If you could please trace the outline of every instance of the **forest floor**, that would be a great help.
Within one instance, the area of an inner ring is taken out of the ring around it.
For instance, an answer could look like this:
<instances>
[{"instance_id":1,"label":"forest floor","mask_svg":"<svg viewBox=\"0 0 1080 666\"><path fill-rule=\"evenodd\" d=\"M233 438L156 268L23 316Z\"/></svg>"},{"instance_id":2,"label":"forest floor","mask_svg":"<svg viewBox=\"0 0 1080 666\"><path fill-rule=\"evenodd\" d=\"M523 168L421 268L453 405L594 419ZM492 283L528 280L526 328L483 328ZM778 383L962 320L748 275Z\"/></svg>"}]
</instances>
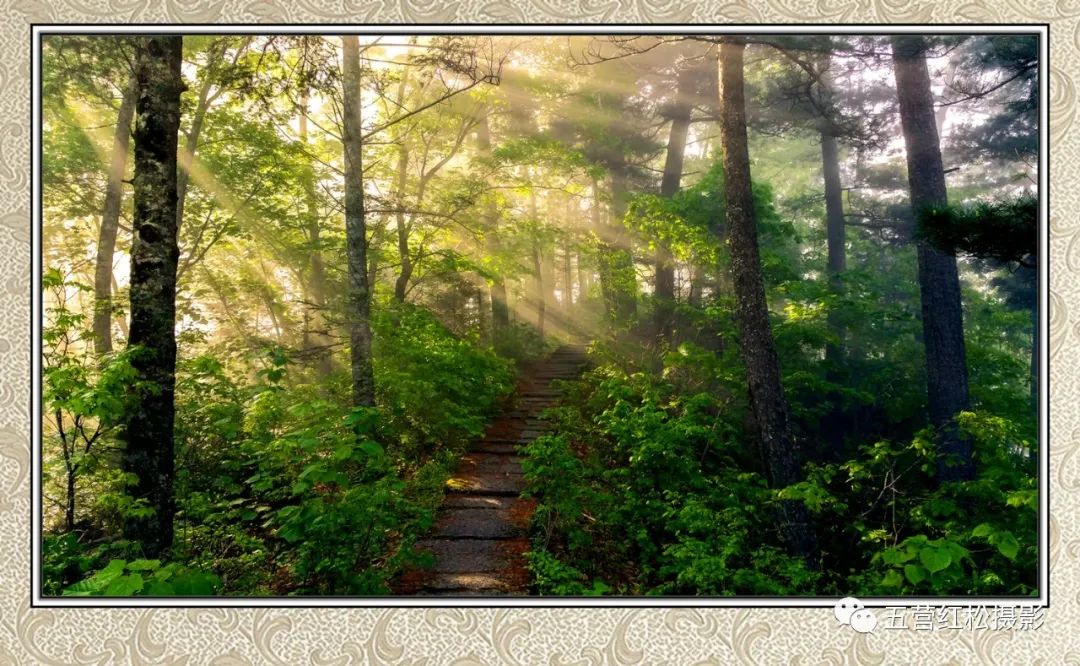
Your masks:
<instances>
[{"instance_id":1,"label":"forest floor","mask_svg":"<svg viewBox=\"0 0 1080 666\"><path fill-rule=\"evenodd\" d=\"M586 363L584 347L567 345L559 348L546 359L525 368L505 411L492 422L484 437L474 442L447 483L447 491L431 533L417 543L418 550L431 552L436 562L429 569L408 571L399 577L394 587L394 594L456 596L527 594L529 577L524 556L529 546L527 530L536 502L519 496L525 485L518 450L543 434L549 425L541 418L542 411L558 402L559 391L551 385L554 380L572 380L579 377Z\"/></svg>"}]
</instances>

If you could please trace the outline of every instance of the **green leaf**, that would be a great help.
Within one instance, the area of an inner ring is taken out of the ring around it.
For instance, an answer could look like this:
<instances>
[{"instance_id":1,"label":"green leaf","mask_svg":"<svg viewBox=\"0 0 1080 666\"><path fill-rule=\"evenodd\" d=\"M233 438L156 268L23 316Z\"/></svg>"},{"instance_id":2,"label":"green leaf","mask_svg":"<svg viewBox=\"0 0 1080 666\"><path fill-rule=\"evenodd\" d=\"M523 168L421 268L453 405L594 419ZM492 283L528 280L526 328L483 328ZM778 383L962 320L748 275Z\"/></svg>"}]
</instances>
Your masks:
<instances>
[{"instance_id":1,"label":"green leaf","mask_svg":"<svg viewBox=\"0 0 1080 666\"><path fill-rule=\"evenodd\" d=\"M885 587L898 587L903 583L903 578L898 571L892 569L887 572L880 584Z\"/></svg>"},{"instance_id":2,"label":"green leaf","mask_svg":"<svg viewBox=\"0 0 1080 666\"><path fill-rule=\"evenodd\" d=\"M105 596L132 596L142 590L144 582L142 576L136 572L132 574L121 576L117 578L108 586L104 592Z\"/></svg>"},{"instance_id":3,"label":"green leaf","mask_svg":"<svg viewBox=\"0 0 1080 666\"><path fill-rule=\"evenodd\" d=\"M972 536L981 538L989 536L993 530L991 526L987 523L981 523L972 530Z\"/></svg>"},{"instance_id":4,"label":"green leaf","mask_svg":"<svg viewBox=\"0 0 1080 666\"><path fill-rule=\"evenodd\" d=\"M127 564L127 569L130 571L144 571L157 569L161 565L160 560L137 559Z\"/></svg>"},{"instance_id":5,"label":"green leaf","mask_svg":"<svg viewBox=\"0 0 1080 666\"><path fill-rule=\"evenodd\" d=\"M923 565L932 573L936 573L945 569L951 564L952 558L950 553L946 550L934 548L923 548L919 554L919 558Z\"/></svg>"},{"instance_id":6,"label":"green leaf","mask_svg":"<svg viewBox=\"0 0 1080 666\"><path fill-rule=\"evenodd\" d=\"M1019 551L1019 543L1011 532L999 532L996 546L1002 555L1011 560L1015 559Z\"/></svg>"},{"instance_id":7,"label":"green leaf","mask_svg":"<svg viewBox=\"0 0 1080 666\"><path fill-rule=\"evenodd\" d=\"M912 564L904 565L904 575L913 585L917 585L921 582L926 579L926 570L921 566Z\"/></svg>"}]
</instances>

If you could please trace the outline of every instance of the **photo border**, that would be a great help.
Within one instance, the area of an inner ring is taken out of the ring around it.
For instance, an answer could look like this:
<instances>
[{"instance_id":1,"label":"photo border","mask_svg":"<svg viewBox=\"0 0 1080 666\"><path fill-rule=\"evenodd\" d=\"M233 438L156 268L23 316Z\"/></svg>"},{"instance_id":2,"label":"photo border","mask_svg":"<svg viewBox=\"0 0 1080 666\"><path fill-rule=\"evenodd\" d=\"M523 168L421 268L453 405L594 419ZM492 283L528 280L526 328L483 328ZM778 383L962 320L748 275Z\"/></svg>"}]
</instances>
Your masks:
<instances>
[{"instance_id":1,"label":"photo border","mask_svg":"<svg viewBox=\"0 0 1080 666\"><path fill-rule=\"evenodd\" d=\"M33 217L31 227L33 296L31 323L32 355L31 414L32 455L30 473L32 486L31 607L52 608L351 608L431 607L512 608L536 607L559 608L832 608L838 596L604 596L509 596L310 596L98 597L42 596L41 553L43 498L41 487L42 446L41 361L43 236L41 165L41 41L44 36L63 34L131 35L136 34L224 34L291 35L295 34L420 35L468 34L502 36L728 34L828 34L887 35L899 33L935 35L952 34L1031 34L1039 37L1039 161L1038 173L1039 223L1039 257L1048 257L1049 205L1048 105L1049 24L983 24L961 25L907 24L882 25L730 24L717 25L617 24L600 26L544 25L541 31L536 24L324 25L222 24L35 24L31 25L32 55L31 99ZM1045 316L1049 287L1049 261L1039 261L1039 456L1038 597L1018 595L954 597L914 596L860 596L866 607L1000 605L1048 607L1049 603L1048 547L1049 509L1047 478L1049 472L1048 401L1048 322Z\"/></svg>"}]
</instances>

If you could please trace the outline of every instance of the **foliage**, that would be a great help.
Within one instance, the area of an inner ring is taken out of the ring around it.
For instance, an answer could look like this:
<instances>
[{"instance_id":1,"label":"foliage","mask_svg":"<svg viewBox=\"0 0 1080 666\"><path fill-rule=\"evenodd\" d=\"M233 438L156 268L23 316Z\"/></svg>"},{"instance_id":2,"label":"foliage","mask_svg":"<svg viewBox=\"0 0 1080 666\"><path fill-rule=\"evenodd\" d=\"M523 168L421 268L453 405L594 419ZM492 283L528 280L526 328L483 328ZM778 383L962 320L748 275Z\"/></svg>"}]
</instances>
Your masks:
<instances>
[{"instance_id":1,"label":"foliage","mask_svg":"<svg viewBox=\"0 0 1080 666\"><path fill-rule=\"evenodd\" d=\"M48 595L282 595L387 594L397 573L421 561L412 546L430 528L447 479L468 442L481 435L521 371L562 343L589 341L593 368L550 414L556 429L528 444L523 465L536 507L528 562L537 594L891 595L1033 594L1036 557L1037 347L1037 40L1020 35L948 36L929 40L945 71L933 72L951 206L911 214L905 161L889 146L899 124L886 39L874 36L761 38L747 48L746 99L758 248L787 414L804 464L797 484L770 487L746 382L733 286L745 267L733 266L725 238L724 177L716 140L716 44L708 37L576 36L564 39L453 35L364 43L359 76L364 199L376 405L357 409L349 401L350 332L358 311L350 300L343 215L342 78L336 37L250 35L185 35L180 147L181 173L174 442L176 529L173 547L158 560L140 560L140 544L125 539L124 520L154 510L129 496L117 428L134 400L157 387L136 384L128 338L132 150L122 176L115 252L100 229L120 98L130 87L133 42L127 37L56 35L43 39L42 66L42 392L43 590ZM970 411L956 415L957 426L975 448L976 479L960 484L936 480L935 434L928 426L921 296L912 231L959 258ZM837 134L846 226L845 271L829 272L820 133ZM659 197L680 72L697 75L679 192ZM815 562L789 556L777 525L780 503L805 504L821 550ZM670 335L649 330L661 247L672 251L675 286ZM90 328L104 280L112 262L112 352L99 354ZM510 323L496 322L492 296L505 289Z\"/></svg>"}]
</instances>

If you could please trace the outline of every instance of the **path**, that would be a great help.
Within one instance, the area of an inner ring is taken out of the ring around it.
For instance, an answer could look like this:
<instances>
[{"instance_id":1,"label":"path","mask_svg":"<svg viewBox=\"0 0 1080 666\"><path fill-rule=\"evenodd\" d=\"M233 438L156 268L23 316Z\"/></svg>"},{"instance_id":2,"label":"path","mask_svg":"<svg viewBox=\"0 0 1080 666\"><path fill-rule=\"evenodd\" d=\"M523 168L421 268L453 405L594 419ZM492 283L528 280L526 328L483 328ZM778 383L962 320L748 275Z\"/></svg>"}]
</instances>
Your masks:
<instances>
[{"instance_id":1,"label":"path","mask_svg":"<svg viewBox=\"0 0 1080 666\"><path fill-rule=\"evenodd\" d=\"M542 434L547 427L539 414L557 401L559 393L551 384L553 380L577 379L585 364L584 348L579 346L562 346L547 359L524 372L508 410L493 422L482 439L474 443L447 484L447 492L430 535L417 542L418 549L431 551L435 558L434 567L423 571L411 571L401 576L394 587L397 594L445 595L458 596L526 594L529 578L523 554L528 550L527 528L536 502L518 497L524 486L519 449Z\"/></svg>"}]
</instances>

